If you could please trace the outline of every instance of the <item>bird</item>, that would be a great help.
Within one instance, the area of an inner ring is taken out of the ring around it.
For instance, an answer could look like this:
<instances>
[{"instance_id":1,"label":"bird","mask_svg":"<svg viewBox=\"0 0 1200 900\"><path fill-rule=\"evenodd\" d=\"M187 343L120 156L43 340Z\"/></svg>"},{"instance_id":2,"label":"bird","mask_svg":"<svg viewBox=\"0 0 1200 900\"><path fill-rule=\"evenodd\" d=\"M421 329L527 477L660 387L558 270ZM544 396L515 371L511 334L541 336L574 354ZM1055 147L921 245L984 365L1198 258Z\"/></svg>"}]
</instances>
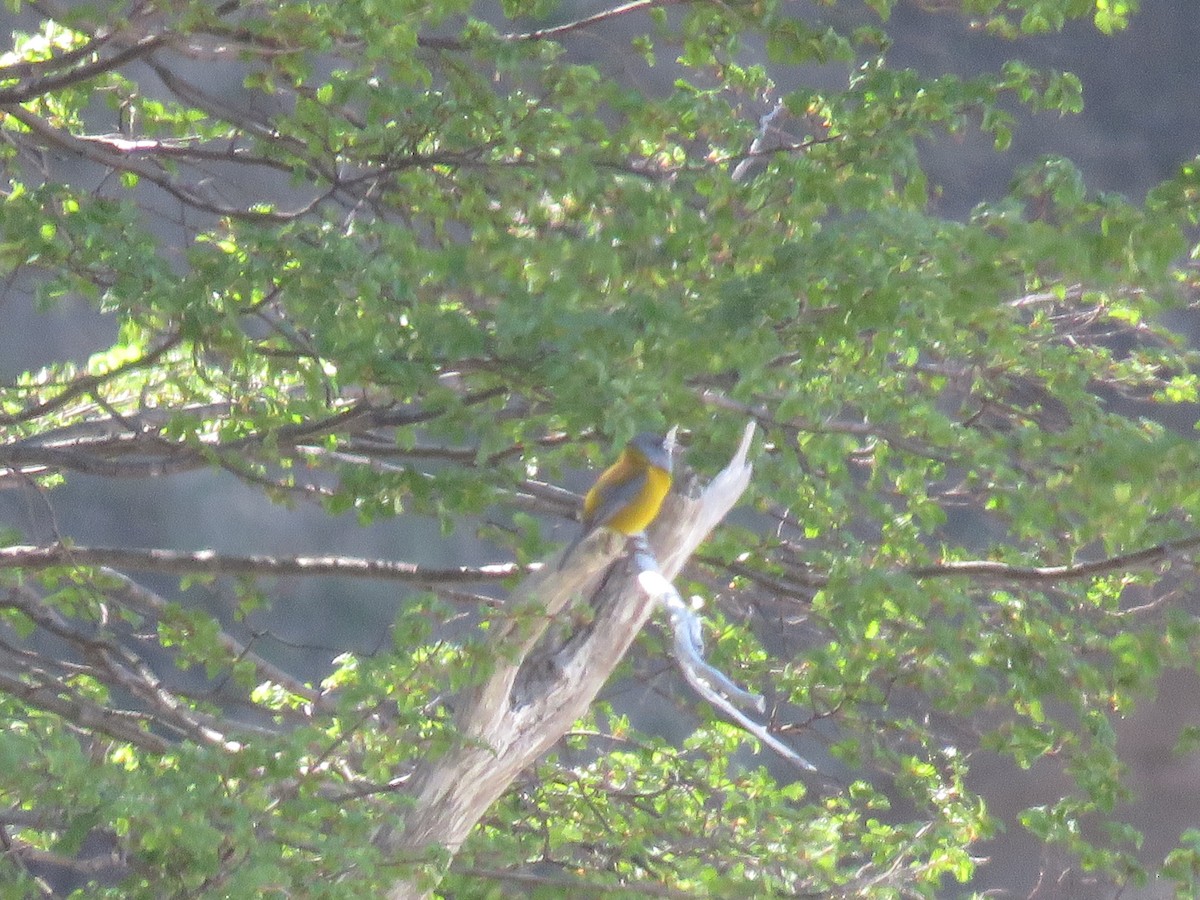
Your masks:
<instances>
[{"instance_id":1,"label":"bird","mask_svg":"<svg viewBox=\"0 0 1200 900\"><path fill-rule=\"evenodd\" d=\"M672 452L674 445L674 429L665 437L647 432L639 433L628 443L615 463L603 472L585 496L582 506L582 528L564 551L558 565L560 570L578 545L598 528L605 527L627 536L641 533L657 516L672 483Z\"/></svg>"}]
</instances>

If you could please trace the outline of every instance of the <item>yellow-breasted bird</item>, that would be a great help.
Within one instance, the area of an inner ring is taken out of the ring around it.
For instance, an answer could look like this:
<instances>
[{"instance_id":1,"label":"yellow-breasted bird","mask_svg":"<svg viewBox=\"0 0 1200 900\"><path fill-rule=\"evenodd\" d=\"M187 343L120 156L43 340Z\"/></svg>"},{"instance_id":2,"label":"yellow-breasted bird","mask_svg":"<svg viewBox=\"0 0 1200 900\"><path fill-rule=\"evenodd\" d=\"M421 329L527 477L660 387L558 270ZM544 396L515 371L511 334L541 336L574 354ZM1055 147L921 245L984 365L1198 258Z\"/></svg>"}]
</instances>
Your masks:
<instances>
[{"instance_id":1,"label":"yellow-breasted bird","mask_svg":"<svg viewBox=\"0 0 1200 900\"><path fill-rule=\"evenodd\" d=\"M601 474L584 499L582 513L582 528L563 553L558 565L560 570L578 544L598 528L606 527L628 536L642 532L656 517L672 482L672 450L674 442L674 428L666 438L650 433L640 433L629 442L615 463Z\"/></svg>"}]
</instances>

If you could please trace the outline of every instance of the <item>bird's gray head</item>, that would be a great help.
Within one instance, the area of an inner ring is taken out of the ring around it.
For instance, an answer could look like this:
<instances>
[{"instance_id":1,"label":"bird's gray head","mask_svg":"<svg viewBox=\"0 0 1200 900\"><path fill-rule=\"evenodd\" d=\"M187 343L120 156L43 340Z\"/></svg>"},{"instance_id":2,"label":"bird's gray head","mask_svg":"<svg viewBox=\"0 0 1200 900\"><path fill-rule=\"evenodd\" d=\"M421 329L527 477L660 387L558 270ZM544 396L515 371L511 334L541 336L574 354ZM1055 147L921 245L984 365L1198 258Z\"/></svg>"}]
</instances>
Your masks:
<instances>
[{"instance_id":1,"label":"bird's gray head","mask_svg":"<svg viewBox=\"0 0 1200 900\"><path fill-rule=\"evenodd\" d=\"M630 446L645 456L652 465L670 472L672 468L672 452L674 444L674 428L666 437L648 432L639 433L630 442Z\"/></svg>"}]
</instances>

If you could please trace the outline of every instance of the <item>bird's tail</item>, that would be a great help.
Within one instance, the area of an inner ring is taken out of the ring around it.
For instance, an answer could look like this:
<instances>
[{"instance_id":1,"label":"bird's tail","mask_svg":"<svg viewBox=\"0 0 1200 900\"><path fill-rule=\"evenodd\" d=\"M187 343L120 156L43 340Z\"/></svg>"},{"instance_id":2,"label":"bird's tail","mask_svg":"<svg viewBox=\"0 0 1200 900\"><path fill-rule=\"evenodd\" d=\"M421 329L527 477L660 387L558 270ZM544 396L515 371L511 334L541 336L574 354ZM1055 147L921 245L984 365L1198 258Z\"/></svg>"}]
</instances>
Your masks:
<instances>
[{"instance_id":1,"label":"bird's tail","mask_svg":"<svg viewBox=\"0 0 1200 900\"><path fill-rule=\"evenodd\" d=\"M581 526L580 530L567 546L560 557L556 567L556 571L561 571L572 553L587 535L590 531L585 526Z\"/></svg>"}]
</instances>

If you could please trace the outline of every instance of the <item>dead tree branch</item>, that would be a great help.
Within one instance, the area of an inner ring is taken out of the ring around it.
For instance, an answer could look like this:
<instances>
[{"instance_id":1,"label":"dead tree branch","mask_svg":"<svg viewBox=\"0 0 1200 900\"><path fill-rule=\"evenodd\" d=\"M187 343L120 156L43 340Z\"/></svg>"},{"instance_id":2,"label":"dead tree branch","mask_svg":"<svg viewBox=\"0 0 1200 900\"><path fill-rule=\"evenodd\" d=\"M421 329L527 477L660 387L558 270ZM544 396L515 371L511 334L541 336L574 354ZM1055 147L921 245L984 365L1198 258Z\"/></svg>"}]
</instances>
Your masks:
<instances>
[{"instance_id":1,"label":"dead tree branch","mask_svg":"<svg viewBox=\"0 0 1200 900\"><path fill-rule=\"evenodd\" d=\"M569 566L558 572L554 558L517 588L506 608L507 619L493 632L493 669L461 702L457 719L460 744L446 755L418 768L407 791L414 802L400 827L378 837L385 850L397 856L422 859L458 849L476 823L522 771L559 740L587 709L655 608L657 597L640 585L641 568L632 556L613 563L625 542L613 533L601 532L575 549ZM665 578L674 578L688 558L745 491L752 471L746 457L752 425L742 446L724 471L702 491L685 488L669 497L648 536ZM547 639L548 629L568 607L593 610L594 616L562 639ZM424 897L427 893L414 879L397 881L387 895L394 900Z\"/></svg>"}]
</instances>

